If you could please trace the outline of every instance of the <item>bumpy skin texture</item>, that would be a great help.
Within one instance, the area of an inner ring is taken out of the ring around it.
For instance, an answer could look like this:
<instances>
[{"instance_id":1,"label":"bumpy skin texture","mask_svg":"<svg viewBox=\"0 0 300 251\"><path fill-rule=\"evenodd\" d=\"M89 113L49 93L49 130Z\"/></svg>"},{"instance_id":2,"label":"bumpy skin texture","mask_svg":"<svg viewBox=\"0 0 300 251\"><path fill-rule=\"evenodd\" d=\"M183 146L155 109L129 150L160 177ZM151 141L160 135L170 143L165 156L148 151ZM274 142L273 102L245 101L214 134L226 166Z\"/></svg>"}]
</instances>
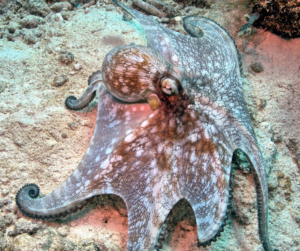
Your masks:
<instances>
[{"instance_id":1,"label":"bumpy skin texture","mask_svg":"<svg viewBox=\"0 0 300 251\"><path fill-rule=\"evenodd\" d=\"M69 100L69 106L77 108L84 107L93 91L97 89L99 99L97 120L94 134L85 155L77 168L63 184L50 194L42 198L34 198L38 192L38 188L33 185L27 185L19 191L16 197L17 205L24 214L37 218L57 218L77 210L88 199L101 194L116 194L124 199L128 210L128 235L127 250L153 250L163 223L172 208L179 200L184 198L189 201L195 212L199 242L205 245L216 236L225 219L229 197L229 185L232 157L235 150L240 149L246 153L251 163L257 187L259 233L265 250L272 251L268 237L267 219L268 209L268 194L266 176L262 156L259 150L246 104L243 96L237 51L234 42L222 28L212 21L205 18L193 17L184 19L184 26L191 35L195 34L195 25L202 29L201 36L193 37L183 35L163 27L153 20L139 12L114 1L119 6L138 20L145 30L148 42L148 47L132 45L117 48L107 54L102 67L102 74L94 75L95 80L81 98L76 101ZM118 101L113 95L124 101L131 102L145 98L142 94L149 90L159 101L159 108L153 112L147 103L126 103ZM161 84L164 78L172 79L179 89L175 95L168 95L162 91Z\"/></svg>"}]
</instances>

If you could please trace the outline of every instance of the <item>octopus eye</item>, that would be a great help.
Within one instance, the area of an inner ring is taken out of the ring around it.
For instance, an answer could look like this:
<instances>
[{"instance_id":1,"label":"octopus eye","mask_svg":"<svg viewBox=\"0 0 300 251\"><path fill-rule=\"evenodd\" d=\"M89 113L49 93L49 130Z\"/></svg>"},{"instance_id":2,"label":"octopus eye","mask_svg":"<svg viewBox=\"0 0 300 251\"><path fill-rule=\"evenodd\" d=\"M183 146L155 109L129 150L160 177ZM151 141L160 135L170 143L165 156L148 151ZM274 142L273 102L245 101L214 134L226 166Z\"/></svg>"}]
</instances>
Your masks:
<instances>
[{"instance_id":1,"label":"octopus eye","mask_svg":"<svg viewBox=\"0 0 300 251\"><path fill-rule=\"evenodd\" d=\"M178 94L178 89L177 84L175 80L170 78L166 78L162 80L161 87L163 92L168 95L173 95Z\"/></svg>"}]
</instances>

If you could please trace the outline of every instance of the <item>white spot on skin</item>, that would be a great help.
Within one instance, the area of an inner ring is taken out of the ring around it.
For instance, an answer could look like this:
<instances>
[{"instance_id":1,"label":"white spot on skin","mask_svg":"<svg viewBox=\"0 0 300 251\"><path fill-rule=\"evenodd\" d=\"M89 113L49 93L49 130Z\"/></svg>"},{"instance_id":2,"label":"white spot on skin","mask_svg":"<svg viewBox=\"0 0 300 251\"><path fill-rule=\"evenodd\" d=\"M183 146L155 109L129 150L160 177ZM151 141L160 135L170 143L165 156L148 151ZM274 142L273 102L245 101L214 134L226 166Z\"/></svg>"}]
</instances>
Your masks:
<instances>
[{"instance_id":1,"label":"white spot on skin","mask_svg":"<svg viewBox=\"0 0 300 251\"><path fill-rule=\"evenodd\" d=\"M79 179L81 175L80 171L77 169L73 172L73 176L74 175L76 179Z\"/></svg>"},{"instance_id":2,"label":"white spot on skin","mask_svg":"<svg viewBox=\"0 0 300 251\"><path fill-rule=\"evenodd\" d=\"M105 152L106 154L110 154L113 150L112 148L107 148Z\"/></svg>"},{"instance_id":3,"label":"white spot on skin","mask_svg":"<svg viewBox=\"0 0 300 251\"><path fill-rule=\"evenodd\" d=\"M195 133L190 135L189 134L188 140L192 142L193 143L195 143L197 140L197 134Z\"/></svg>"},{"instance_id":4,"label":"white spot on skin","mask_svg":"<svg viewBox=\"0 0 300 251\"><path fill-rule=\"evenodd\" d=\"M100 160L100 156L97 156L95 160L95 162L99 162Z\"/></svg>"},{"instance_id":5,"label":"white spot on skin","mask_svg":"<svg viewBox=\"0 0 300 251\"><path fill-rule=\"evenodd\" d=\"M121 89L123 93L128 93L129 91L129 90L128 86L123 86Z\"/></svg>"},{"instance_id":6,"label":"white spot on skin","mask_svg":"<svg viewBox=\"0 0 300 251\"><path fill-rule=\"evenodd\" d=\"M117 162L122 160L122 156L118 155L116 155L112 156L112 158L110 160L110 162Z\"/></svg>"},{"instance_id":7,"label":"white spot on skin","mask_svg":"<svg viewBox=\"0 0 300 251\"><path fill-rule=\"evenodd\" d=\"M125 138L124 141L128 143L132 142L135 138L133 133L128 134Z\"/></svg>"},{"instance_id":8,"label":"white spot on skin","mask_svg":"<svg viewBox=\"0 0 300 251\"><path fill-rule=\"evenodd\" d=\"M102 163L100 166L101 169L106 169L107 168L109 164L109 160L107 159L103 162Z\"/></svg>"},{"instance_id":9,"label":"white spot on skin","mask_svg":"<svg viewBox=\"0 0 300 251\"><path fill-rule=\"evenodd\" d=\"M165 153L167 156L171 156L172 152L172 148L170 147L166 147L165 149Z\"/></svg>"},{"instance_id":10,"label":"white spot on skin","mask_svg":"<svg viewBox=\"0 0 300 251\"><path fill-rule=\"evenodd\" d=\"M145 127L149 124L148 120L145 120L141 125L141 127Z\"/></svg>"},{"instance_id":11,"label":"white spot on skin","mask_svg":"<svg viewBox=\"0 0 300 251\"><path fill-rule=\"evenodd\" d=\"M143 152L143 150L140 150L136 151L136 155L135 153L136 157L137 157L141 156Z\"/></svg>"},{"instance_id":12,"label":"white spot on skin","mask_svg":"<svg viewBox=\"0 0 300 251\"><path fill-rule=\"evenodd\" d=\"M164 144L163 143L159 143L157 149L158 153L160 154L162 151L164 147Z\"/></svg>"}]
</instances>

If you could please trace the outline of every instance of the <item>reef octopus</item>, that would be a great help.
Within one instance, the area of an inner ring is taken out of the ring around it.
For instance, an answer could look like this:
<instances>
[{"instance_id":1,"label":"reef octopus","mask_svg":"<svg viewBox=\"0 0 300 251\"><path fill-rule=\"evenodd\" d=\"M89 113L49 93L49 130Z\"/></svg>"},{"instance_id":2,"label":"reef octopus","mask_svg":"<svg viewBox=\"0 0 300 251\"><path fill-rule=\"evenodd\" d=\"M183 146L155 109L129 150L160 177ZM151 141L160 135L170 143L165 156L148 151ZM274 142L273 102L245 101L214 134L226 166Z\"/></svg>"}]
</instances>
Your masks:
<instances>
[{"instance_id":1,"label":"reef octopus","mask_svg":"<svg viewBox=\"0 0 300 251\"><path fill-rule=\"evenodd\" d=\"M103 194L114 194L120 196L125 202L128 212L128 233L127 250L160 250L165 233L164 221L176 203L182 199L187 199L195 213L199 245L206 246L218 236L226 219L229 201L231 164L234 151L240 149L246 154L251 165L256 186L258 210L259 232L263 247L268 251L272 250L268 235L268 190L264 162L254 132L247 106L243 96L238 53L234 42L224 29L214 22L204 17L187 17L183 19L184 28L190 37L163 27L151 18L114 0L114 3L135 18L144 28L147 38L147 46L143 46L132 44L115 48L106 55L101 70L91 75L88 88L78 100L74 95L67 98L65 103L68 109L77 110L87 106L98 92L98 109L95 130L86 153L76 169L63 184L50 194L40 199L38 186L32 184L26 185L16 194L16 202L22 213L30 217L40 219L53 219L63 217L83 207L90 198ZM199 28L201 32L196 32L195 27ZM160 234L162 228L164 233Z\"/></svg>"}]
</instances>

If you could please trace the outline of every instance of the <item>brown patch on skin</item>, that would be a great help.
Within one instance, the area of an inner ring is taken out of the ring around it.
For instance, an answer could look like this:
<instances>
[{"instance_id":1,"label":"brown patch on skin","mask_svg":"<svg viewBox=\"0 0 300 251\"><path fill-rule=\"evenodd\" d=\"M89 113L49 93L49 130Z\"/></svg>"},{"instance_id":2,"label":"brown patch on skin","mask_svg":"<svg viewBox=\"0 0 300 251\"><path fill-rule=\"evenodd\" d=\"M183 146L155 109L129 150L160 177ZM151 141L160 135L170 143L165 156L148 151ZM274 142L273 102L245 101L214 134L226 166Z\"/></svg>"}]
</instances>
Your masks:
<instances>
[{"instance_id":1,"label":"brown patch on skin","mask_svg":"<svg viewBox=\"0 0 300 251\"><path fill-rule=\"evenodd\" d=\"M197 155L202 154L207 154L213 157L213 156L216 151L217 150L215 145L211 139L207 139L203 136L205 135L201 135L201 140L200 140L195 143L196 149L196 153Z\"/></svg>"},{"instance_id":2,"label":"brown patch on skin","mask_svg":"<svg viewBox=\"0 0 300 251\"><path fill-rule=\"evenodd\" d=\"M127 48L123 48L112 54L112 58L108 61L107 59L103 66L103 75L106 80L106 84L109 90L118 97L140 97L141 100L141 92L148 89L155 90L155 84L157 80L160 73L155 66L155 59L152 59L152 55L148 55L146 51L137 47L129 47ZM143 60L136 60L141 59Z\"/></svg>"},{"instance_id":3,"label":"brown patch on skin","mask_svg":"<svg viewBox=\"0 0 300 251\"><path fill-rule=\"evenodd\" d=\"M217 176L217 185L216 183L217 188L220 193L220 196L225 196L225 194L224 194L226 190L225 188L228 186L228 183L224 175L220 176ZM222 169L222 173L224 174L224 172Z\"/></svg>"}]
</instances>

